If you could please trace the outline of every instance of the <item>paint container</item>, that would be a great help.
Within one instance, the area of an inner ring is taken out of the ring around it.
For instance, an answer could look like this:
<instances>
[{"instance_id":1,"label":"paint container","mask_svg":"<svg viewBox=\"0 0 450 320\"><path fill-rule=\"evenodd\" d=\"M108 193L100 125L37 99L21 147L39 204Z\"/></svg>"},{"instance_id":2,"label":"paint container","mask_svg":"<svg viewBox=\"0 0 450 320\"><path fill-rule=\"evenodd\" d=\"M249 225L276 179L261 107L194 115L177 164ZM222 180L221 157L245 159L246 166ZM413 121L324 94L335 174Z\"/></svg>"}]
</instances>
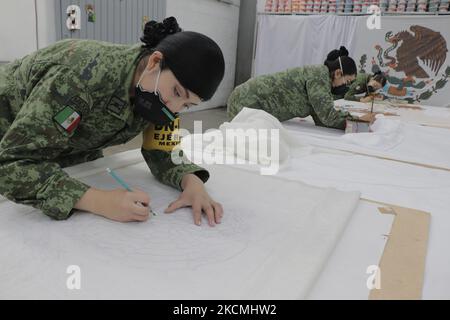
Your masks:
<instances>
[{"instance_id":1,"label":"paint container","mask_svg":"<svg viewBox=\"0 0 450 320\"><path fill-rule=\"evenodd\" d=\"M397 8L397 1L395 0L391 1L389 1L389 4L387 12L391 13L396 12Z\"/></svg>"},{"instance_id":2,"label":"paint container","mask_svg":"<svg viewBox=\"0 0 450 320\"><path fill-rule=\"evenodd\" d=\"M351 133L356 133L371 132L370 126L370 122L359 120L346 120L346 125L345 132L346 134Z\"/></svg>"},{"instance_id":3,"label":"paint container","mask_svg":"<svg viewBox=\"0 0 450 320\"><path fill-rule=\"evenodd\" d=\"M291 3L291 11L294 13L299 13L300 11L300 3L303 2L304 4L304 1L296 0L292 0Z\"/></svg>"},{"instance_id":4,"label":"paint container","mask_svg":"<svg viewBox=\"0 0 450 320\"><path fill-rule=\"evenodd\" d=\"M448 12L449 10L449 4L448 0L445 1L447 2L441 1L439 8L439 12Z\"/></svg>"},{"instance_id":5,"label":"paint container","mask_svg":"<svg viewBox=\"0 0 450 320\"><path fill-rule=\"evenodd\" d=\"M430 2L429 0L428 11L429 12L437 12L439 7L439 2L437 1L431 0Z\"/></svg>"},{"instance_id":6,"label":"paint container","mask_svg":"<svg viewBox=\"0 0 450 320\"><path fill-rule=\"evenodd\" d=\"M426 12L427 10L427 4L420 4L420 2L417 6L417 12Z\"/></svg>"},{"instance_id":7,"label":"paint container","mask_svg":"<svg viewBox=\"0 0 450 320\"><path fill-rule=\"evenodd\" d=\"M379 3L380 11L382 12L386 12L388 8L388 0L381 0Z\"/></svg>"},{"instance_id":8,"label":"paint container","mask_svg":"<svg viewBox=\"0 0 450 320\"><path fill-rule=\"evenodd\" d=\"M354 5L353 8L353 12L356 13L361 13L362 11L362 5L360 4L356 5Z\"/></svg>"},{"instance_id":9,"label":"paint container","mask_svg":"<svg viewBox=\"0 0 450 320\"><path fill-rule=\"evenodd\" d=\"M416 9L418 13L419 12L426 12L427 10L428 1L426 0L418 0Z\"/></svg>"},{"instance_id":10,"label":"paint container","mask_svg":"<svg viewBox=\"0 0 450 320\"><path fill-rule=\"evenodd\" d=\"M273 8L273 1L271 0L266 0L265 7L265 12L272 12Z\"/></svg>"}]
</instances>

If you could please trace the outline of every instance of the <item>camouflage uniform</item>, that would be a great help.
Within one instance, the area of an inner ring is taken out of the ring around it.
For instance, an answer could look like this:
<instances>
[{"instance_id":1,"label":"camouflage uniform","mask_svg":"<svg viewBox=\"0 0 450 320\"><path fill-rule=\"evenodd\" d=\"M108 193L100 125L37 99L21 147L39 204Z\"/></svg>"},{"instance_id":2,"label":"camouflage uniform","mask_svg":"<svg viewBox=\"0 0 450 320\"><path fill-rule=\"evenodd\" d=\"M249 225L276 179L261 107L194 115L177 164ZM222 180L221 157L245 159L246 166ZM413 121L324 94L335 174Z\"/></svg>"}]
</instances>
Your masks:
<instances>
[{"instance_id":1,"label":"camouflage uniform","mask_svg":"<svg viewBox=\"0 0 450 320\"><path fill-rule=\"evenodd\" d=\"M311 115L316 125L344 129L345 127L346 119L351 117L349 113L334 109L334 104L333 97L331 93L331 83L328 68L322 65L317 65L290 69L285 71L273 74L260 76L251 79L245 83L235 88L228 101L227 107L229 119L232 119L243 107L261 109L271 114L281 121L289 120L295 117L306 117Z\"/></svg>"},{"instance_id":2,"label":"camouflage uniform","mask_svg":"<svg viewBox=\"0 0 450 320\"><path fill-rule=\"evenodd\" d=\"M367 93L367 84L370 80L371 75L366 73L359 73L347 92L344 97L345 100L356 101L360 101L360 97L356 97L356 95L360 94Z\"/></svg>"},{"instance_id":3,"label":"camouflage uniform","mask_svg":"<svg viewBox=\"0 0 450 320\"><path fill-rule=\"evenodd\" d=\"M154 126L142 118L134 115L129 93L136 67L142 54L140 45L129 46L112 44L88 40L64 40L9 64L0 66L0 194L15 202L38 208L51 217L58 220L67 219L73 212L73 207L89 188L89 186L67 175L61 168L96 159L103 156L101 150L109 146L125 143L144 131L154 132ZM163 148L146 148L144 143L142 153L150 169L157 179L166 184L180 189L181 178L186 174L195 172L205 183L209 176L208 172L193 164L176 165L171 161L170 153ZM81 116L81 120L73 131L66 130L54 117L68 107Z\"/></svg>"}]
</instances>

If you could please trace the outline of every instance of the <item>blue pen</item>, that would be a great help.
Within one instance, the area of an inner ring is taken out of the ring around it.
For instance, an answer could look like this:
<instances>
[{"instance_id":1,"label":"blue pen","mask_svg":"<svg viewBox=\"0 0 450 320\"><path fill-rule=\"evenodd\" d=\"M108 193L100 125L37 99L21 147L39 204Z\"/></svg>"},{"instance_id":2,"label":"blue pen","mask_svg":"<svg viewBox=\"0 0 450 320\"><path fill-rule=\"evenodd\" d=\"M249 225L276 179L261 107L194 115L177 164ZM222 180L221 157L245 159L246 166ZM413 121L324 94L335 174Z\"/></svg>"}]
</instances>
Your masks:
<instances>
[{"instance_id":1,"label":"blue pen","mask_svg":"<svg viewBox=\"0 0 450 320\"><path fill-rule=\"evenodd\" d=\"M124 182L112 169L108 168L107 167L107 171L116 181L117 182L128 191L131 192L132 192L132 190L127 183ZM150 207L150 212L155 216L157 215L156 212L154 212Z\"/></svg>"}]
</instances>

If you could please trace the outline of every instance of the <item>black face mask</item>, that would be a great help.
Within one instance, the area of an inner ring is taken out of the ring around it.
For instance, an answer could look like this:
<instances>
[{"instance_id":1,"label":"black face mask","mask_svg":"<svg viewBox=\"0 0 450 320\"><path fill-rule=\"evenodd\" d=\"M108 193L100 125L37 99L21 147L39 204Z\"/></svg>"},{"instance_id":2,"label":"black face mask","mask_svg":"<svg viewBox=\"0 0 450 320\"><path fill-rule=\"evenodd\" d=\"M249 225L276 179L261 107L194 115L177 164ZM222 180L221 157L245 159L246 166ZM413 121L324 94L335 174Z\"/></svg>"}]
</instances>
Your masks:
<instances>
[{"instance_id":1,"label":"black face mask","mask_svg":"<svg viewBox=\"0 0 450 320\"><path fill-rule=\"evenodd\" d=\"M138 83L135 89L135 102L134 113L142 117L146 120L156 125L166 125L174 121L178 114L172 112L163 102L157 89L157 88L161 71L160 69L157 79L154 92L144 91L140 85L141 78Z\"/></svg>"},{"instance_id":2,"label":"black face mask","mask_svg":"<svg viewBox=\"0 0 450 320\"><path fill-rule=\"evenodd\" d=\"M369 85L368 84L367 89L368 93L374 93L376 90L373 86Z\"/></svg>"},{"instance_id":3,"label":"black face mask","mask_svg":"<svg viewBox=\"0 0 450 320\"><path fill-rule=\"evenodd\" d=\"M345 84L335 87L332 87L331 92L333 95L342 96L343 96L348 92L349 88L349 87Z\"/></svg>"},{"instance_id":4,"label":"black face mask","mask_svg":"<svg viewBox=\"0 0 450 320\"><path fill-rule=\"evenodd\" d=\"M347 92L349 91L349 87L347 83L345 83L341 85L336 87L332 87L331 92L334 96L343 97L344 97ZM342 76L344 76L344 71L341 60L341 59L340 55L338 59L339 61L340 67L341 73L342 71Z\"/></svg>"}]
</instances>

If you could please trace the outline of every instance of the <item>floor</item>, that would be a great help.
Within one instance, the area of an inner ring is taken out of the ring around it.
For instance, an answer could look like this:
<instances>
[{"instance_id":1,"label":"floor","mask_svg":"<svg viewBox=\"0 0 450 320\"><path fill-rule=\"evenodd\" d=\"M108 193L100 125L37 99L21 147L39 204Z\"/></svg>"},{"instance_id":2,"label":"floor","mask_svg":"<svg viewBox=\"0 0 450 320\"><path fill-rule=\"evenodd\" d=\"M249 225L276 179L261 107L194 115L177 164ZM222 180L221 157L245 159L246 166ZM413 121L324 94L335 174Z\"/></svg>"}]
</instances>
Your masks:
<instances>
[{"instance_id":1,"label":"floor","mask_svg":"<svg viewBox=\"0 0 450 320\"><path fill-rule=\"evenodd\" d=\"M218 128L223 122L228 121L226 113L226 107L220 107L206 110L182 113L180 116L181 127L188 130L193 133L194 125L194 121L202 121L201 126L203 132L209 129L214 128ZM125 144L111 147L104 150L104 156L112 155L113 154L134 149L140 148L142 144L142 136L140 135L135 138L129 142Z\"/></svg>"}]
</instances>

